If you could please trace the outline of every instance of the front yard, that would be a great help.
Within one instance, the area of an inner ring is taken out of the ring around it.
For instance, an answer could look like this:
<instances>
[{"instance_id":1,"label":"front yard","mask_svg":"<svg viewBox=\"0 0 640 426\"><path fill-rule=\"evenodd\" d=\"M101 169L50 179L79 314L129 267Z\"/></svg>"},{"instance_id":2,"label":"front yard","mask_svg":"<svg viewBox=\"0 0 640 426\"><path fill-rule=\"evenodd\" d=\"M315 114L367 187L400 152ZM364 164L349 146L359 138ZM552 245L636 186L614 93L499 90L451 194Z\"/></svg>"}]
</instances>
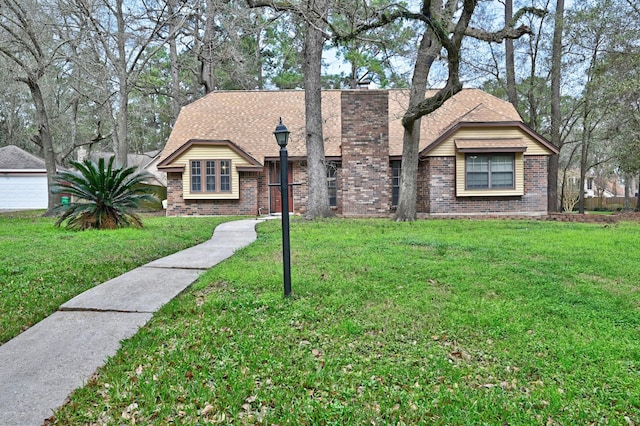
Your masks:
<instances>
[{"instance_id":1,"label":"front yard","mask_svg":"<svg viewBox=\"0 0 640 426\"><path fill-rule=\"evenodd\" d=\"M637 223L593 224L516 221L437 220L398 224L387 220L293 221L291 230L293 298L283 299L280 224L272 220L258 226L259 240L205 274L194 286L163 308L136 336L129 340L88 385L73 394L70 402L50 420L55 424L485 424L636 424L640 422L640 289L638 282L640 227Z\"/></svg>"},{"instance_id":2,"label":"front yard","mask_svg":"<svg viewBox=\"0 0 640 426\"><path fill-rule=\"evenodd\" d=\"M2 259L0 263L0 345L52 313L62 304L85 290L153 260L208 240L217 224L233 218L182 218L144 217L144 229L122 229L114 231L96 231L78 232L54 227L55 219L39 217L43 212L0 213L0 251Z\"/></svg>"}]
</instances>

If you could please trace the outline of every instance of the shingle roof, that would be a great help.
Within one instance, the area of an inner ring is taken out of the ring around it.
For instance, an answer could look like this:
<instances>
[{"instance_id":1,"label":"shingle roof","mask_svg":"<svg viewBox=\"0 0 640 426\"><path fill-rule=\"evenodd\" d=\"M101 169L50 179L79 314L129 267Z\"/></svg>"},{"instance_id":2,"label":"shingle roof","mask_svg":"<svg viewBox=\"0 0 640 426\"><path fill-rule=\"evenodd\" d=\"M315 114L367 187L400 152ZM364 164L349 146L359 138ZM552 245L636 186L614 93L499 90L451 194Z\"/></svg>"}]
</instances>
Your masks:
<instances>
[{"instance_id":1,"label":"shingle roof","mask_svg":"<svg viewBox=\"0 0 640 426\"><path fill-rule=\"evenodd\" d=\"M45 161L29 153L14 145L11 145L0 148L0 170L38 170L40 171L45 169Z\"/></svg>"},{"instance_id":2,"label":"shingle roof","mask_svg":"<svg viewBox=\"0 0 640 426\"><path fill-rule=\"evenodd\" d=\"M272 133L281 117L291 133L288 151L291 157L306 156L304 90L291 91L227 91L213 92L186 106L182 109L160 158L161 162L191 139L230 140L260 162L266 157L278 157L279 150ZM420 151L434 141L448 129L460 121L477 122L497 121L506 122L521 121L521 117L511 104L477 89L465 89L444 103L438 110L422 119ZM323 126L325 156L341 156L341 90L330 90L322 92ZM408 90L389 90L389 133L390 155L399 157L402 153L403 128L400 121L408 103Z\"/></svg>"}]
</instances>

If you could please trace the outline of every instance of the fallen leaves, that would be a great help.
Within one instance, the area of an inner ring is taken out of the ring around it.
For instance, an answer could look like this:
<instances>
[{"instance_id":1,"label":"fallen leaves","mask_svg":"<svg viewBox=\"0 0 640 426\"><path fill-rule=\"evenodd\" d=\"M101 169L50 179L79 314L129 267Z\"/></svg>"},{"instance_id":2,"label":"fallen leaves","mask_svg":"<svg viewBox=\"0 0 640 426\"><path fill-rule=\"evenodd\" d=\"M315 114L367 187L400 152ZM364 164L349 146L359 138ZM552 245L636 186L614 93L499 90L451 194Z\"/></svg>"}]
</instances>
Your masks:
<instances>
[{"instance_id":1,"label":"fallen leaves","mask_svg":"<svg viewBox=\"0 0 640 426\"><path fill-rule=\"evenodd\" d=\"M131 424L135 424L135 416L137 412L138 408L138 404L134 402L134 403L131 404L122 412L121 417L126 420L131 420Z\"/></svg>"},{"instance_id":2,"label":"fallen leaves","mask_svg":"<svg viewBox=\"0 0 640 426\"><path fill-rule=\"evenodd\" d=\"M471 356L466 350L459 346L455 339L452 343L453 347L453 351L450 352L449 356L449 360L453 362L462 360L467 362L472 360Z\"/></svg>"}]
</instances>

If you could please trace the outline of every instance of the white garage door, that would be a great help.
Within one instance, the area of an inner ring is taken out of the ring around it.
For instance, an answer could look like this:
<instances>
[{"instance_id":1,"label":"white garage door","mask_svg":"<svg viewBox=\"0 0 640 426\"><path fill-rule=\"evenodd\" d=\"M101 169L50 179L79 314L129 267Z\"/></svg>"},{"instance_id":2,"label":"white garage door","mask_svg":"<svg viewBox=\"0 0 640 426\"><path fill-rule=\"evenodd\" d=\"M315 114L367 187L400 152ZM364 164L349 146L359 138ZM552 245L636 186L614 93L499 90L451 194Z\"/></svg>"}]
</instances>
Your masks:
<instances>
[{"instance_id":1,"label":"white garage door","mask_svg":"<svg viewBox=\"0 0 640 426\"><path fill-rule=\"evenodd\" d=\"M40 209L47 208L48 202L47 180L46 176L6 176L0 175L0 209Z\"/></svg>"}]
</instances>

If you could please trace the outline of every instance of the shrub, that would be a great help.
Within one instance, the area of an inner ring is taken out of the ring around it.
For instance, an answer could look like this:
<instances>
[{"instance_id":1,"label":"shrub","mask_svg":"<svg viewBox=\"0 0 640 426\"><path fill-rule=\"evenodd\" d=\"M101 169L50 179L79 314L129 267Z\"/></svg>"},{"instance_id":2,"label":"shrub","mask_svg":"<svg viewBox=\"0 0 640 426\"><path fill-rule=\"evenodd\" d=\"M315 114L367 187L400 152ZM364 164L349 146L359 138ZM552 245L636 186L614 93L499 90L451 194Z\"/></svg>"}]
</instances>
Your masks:
<instances>
[{"instance_id":1,"label":"shrub","mask_svg":"<svg viewBox=\"0 0 640 426\"><path fill-rule=\"evenodd\" d=\"M144 173L137 173L135 167L123 168L114 167L115 157L111 157L106 165L103 157L96 163L90 160L86 160L82 162L70 162L77 169L73 171L61 171L54 178L55 187L51 190L55 194L69 194L74 198L70 203L58 205L52 212L60 216L55 225L59 226L67 220L66 228L83 230L90 229L113 229L132 226L137 227L143 227L140 217L133 211L144 201L155 201L154 197L149 194L146 186L139 185L148 175Z\"/></svg>"}]
</instances>

